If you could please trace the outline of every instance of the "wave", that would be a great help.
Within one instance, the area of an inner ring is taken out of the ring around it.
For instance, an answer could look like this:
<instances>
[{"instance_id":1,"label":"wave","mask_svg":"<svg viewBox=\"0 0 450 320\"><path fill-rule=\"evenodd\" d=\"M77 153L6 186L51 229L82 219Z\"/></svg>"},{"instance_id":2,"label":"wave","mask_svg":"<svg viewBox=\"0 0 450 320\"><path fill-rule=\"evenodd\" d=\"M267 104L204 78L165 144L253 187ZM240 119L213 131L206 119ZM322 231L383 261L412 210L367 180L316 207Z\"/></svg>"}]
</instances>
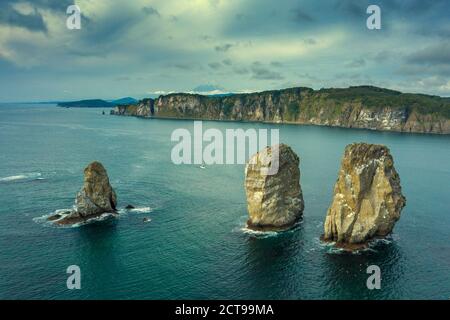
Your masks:
<instances>
[{"instance_id":1,"label":"wave","mask_svg":"<svg viewBox=\"0 0 450 320\"><path fill-rule=\"evenodd\" d=\"M91 224L91 223L104 221L117 216L113 213L103 213L103 214L97 217L90 218L84 221L70 225L69 225L65 227L74 228L79 227L84 225Z\"/></svg>"},{"instance_id":2,"label":"wave","mask_svg":"<svg viewBox=\"0 0 450 320\"><path fill-rule=\"evenodd\" d=\"M276 231L272 231L274 230L267 231L255 230L248 228L247 223L245 222L240 221L239 225L237 228L233 229L233 232L241 232L248 235L258 238L265 239L263 238L275 237L279 235L288 233L295 232L301 224L303 220L299 220L290 228L286 230Z\"/></svg>"},{"instance_id":3,"label":"wave","mask_svg":"<svg viewBox=\"0 0 450 320\"><path fill-rule=\"evenodd\" d=\"M137 208L129 209L123 208L118 210L119 214L134 213L140 213L138 214L145 213L149 213L153 211L154 210L150 207L135 207Z\"/></svg>"},{"instance_id":4,"label":"wave","mask_svg":"<svg viewBox=\"0 0 450 320\"><path fill-rule=\"evenodd\" d=\"M127 210L130 212L135 213L149 213L153 210L152 209L151 207L138 207L136 208Z\"/></svg>"},{"instance_id":5,"label":"wave","mask_svg":"<svg viewBox=\"0 0 450 320\"><path fill-rule=\"evenodd\" d=\"M66 225L62 225L55 223L57 221L61 219L66 215L71 212L72 209L58 209L54 211L54 212L42 215L43 216L33 218L33 221L39 224L60 228L76 228L85 225L106 220L113 217L116 217L116 214L112 213L103 213L102 215L91 218L81 221L77 223ZM56 214L61 215L61 218L51 221L48 220L49 217Z\"/></svg>"},{"instance_id":6,"label":"wave","mask_svg":"<svg viewBox=\"0 0 450 320\"><path fill-rule=\"evenodd\" d=\"M72 209L58 209L51 213L45 214L41 216L33 218L32 220L37 223L42 224L52 224L51 222L47 220L50 216L57 214L61 214L66 211L70 210Z\"/></svg>"},{"instance_id":7,"label":"wave","mask_svg":"<svg viewBox=\"0 0 450 320\"><path fill-rule=\"evenodd\" d=\"M39 224L60 228L76 228L84 225L103 221L112 218L112 217L119 218L126 215L128 213L148 213L152 212L152 208L148 207L136 207L138 208L128 209L123 208L118 210L119 214L115 213L103 213L102 215L90 218L89 219L72 224L68 225L62 225L54 223L61 219L62 219L74 209L72 208L62 209L58 209L53 212L45 214L41 216L33 218L33 221ZM56 220L50 221L49 222L48 218L55 215L60 215L61 217ZM144 222L149 222L152 220L149 218Z\"/></svg>"},{"instance_id":8,"label":"wave","mask_svg":"<svg viewBox=\"0 0 450 320\"><path fill-rule=\"evenodd\" d=\"M394 241L394 236L390 235L384 238L378 238L370 240L365 246L358 249L350 250L344 248L336 247L334 242L323 242L322 240L320 246L325 249L327 253L332 254L350 254L359 255L364 253L371 252L377 253L380 246L384 246L392 244Z\"/></svg>"},{"instance_id":9,"label":"wave","mask_svg":"<svg viewBox=\"0 0 450 320\"><path fill-rule=\"evenodd\" d=\"M263 238L274 237L281 233L282 232L272 231L259 231L250 229L247 226L240 228L240 232L241 231L246 234L259 238Z\"/></svg>"},{"instance_id":10,"label":"wave","mask_svg":"<svg viewBox=\"0 0 450 320\"><path fill-rule=\"evenodd\" d=\"M32 173L22 174L4 177L2 178L0 178L0 182L10 182L28 180L43 180L44 178L40 177L43 175L39 172L34 172Z\"/></svg>"}]
</instances>

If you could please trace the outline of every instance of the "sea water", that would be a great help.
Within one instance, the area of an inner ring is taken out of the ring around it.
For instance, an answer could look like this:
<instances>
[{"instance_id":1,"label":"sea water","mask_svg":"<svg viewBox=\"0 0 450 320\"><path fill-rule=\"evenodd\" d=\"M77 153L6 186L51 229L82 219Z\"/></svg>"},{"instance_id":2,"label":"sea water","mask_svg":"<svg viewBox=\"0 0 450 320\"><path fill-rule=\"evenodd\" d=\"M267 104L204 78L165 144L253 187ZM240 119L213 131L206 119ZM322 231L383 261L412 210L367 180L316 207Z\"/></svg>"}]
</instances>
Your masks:
<instances>
[{"instance_id":1,"label":"sea water","mask_svg":"<svg viewBox=\"0 0 450 320\"><path fill-rule=\"evenodd\" d=\"M293 230L281 233L257 233L244 229L247 216L243 165L210 165L202 169L197 165L174 165L171 160L171 133L178 128L193 129L193 122L186 120L161 120L114 116L102 115L102 109L66 109L51 105L1 104L0 113L0 299L7 299L371 299L449 299L450 292L450 136L408 134L310 126L204 121L203 128L234 129L280 129L280 141L290 145L300 157L301 181L305 203L304 218ZM335 249L319 241L345 145L361 141L388 145L392 153L407 203L391 237L376 243L368 250L350 254ZM76 192L82 187L84 167L94 159L102 162L118 195L119 218L67 228L57 228L45 222L45 216L58 210L72 207ZM66 285L67 267L75 264L81 269L81 290L69 290ZM368 265L378 265L381 270L381 290L369 290L366 285ZM124 210L128 204L134 205L135 210Z\"/></svg>"}]
</instances>

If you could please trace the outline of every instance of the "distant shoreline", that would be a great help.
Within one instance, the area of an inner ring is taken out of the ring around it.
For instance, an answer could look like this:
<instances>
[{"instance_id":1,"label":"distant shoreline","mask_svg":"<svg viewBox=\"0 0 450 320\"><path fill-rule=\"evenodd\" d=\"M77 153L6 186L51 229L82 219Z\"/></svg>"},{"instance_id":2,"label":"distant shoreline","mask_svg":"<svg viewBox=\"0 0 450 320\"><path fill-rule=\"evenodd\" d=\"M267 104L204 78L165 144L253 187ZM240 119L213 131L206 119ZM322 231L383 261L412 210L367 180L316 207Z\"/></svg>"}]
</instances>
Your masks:
<instances>
[{"instance_id":1,"label":"distant shoreline","mask_svg":"<svg viewBox=\"0 0 450 320\"><path fill-rule=\"evenodd\" d=\"M212 97L195 94L187 94L183 93L162 95L156 99L146 98L134 104L116 106L110 113L114 115L164 119L181 119L242 122L276 123L325 126L411 133L450 134L450 99L420 94L404 94L397 91L369 86L360 86L343 89L328 89L314 90L310 88L293 88L245 94L238 94L221 97Z\"/></svg>"}]
</instances>

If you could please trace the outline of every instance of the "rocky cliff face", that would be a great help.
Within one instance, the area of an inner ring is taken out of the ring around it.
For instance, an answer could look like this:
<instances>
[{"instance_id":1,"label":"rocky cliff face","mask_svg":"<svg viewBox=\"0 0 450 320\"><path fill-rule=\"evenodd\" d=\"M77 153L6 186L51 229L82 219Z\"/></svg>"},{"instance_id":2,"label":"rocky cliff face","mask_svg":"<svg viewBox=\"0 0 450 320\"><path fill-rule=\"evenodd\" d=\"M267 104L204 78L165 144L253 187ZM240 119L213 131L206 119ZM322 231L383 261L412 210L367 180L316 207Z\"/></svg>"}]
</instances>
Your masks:
<instances>
[{"instance_id":1,"label":"rocky cliff face","mask_svg":"<svg viewBox=\"0 0 450 320\"><path fill-rule=\"evenodd\" d=\"M149 117L154 115L154 100L152 99L143 99L136 104L128 105L120 105L115 107L111 110L110 114L115 115L134 116L143 117Z\"/></svg>"},{"instance_id":2,"label":"rocky cliff face","mask_svg":"<svg viewBox=\"0 0 450 320\"><path fill-rule=\"evenodd\" d=\"M406 200L401 191L400 179L394 167L393 160L388 148L384 146L362 143L347 145L334 191L334 195L331 205L328 210L324 226L324 240L335 241L339 244L362 244L375 237L382 237L388 235L392 230L396 221L400 218L400 213L405 204Z\"/></svg>"},{"instance_id":3,"label":"rocky cliff face","mask_svg":"<svg viewBox=\"0 0 450 320\"><path fill-rule=\"evenodd\" d=\"M59 213L50 217L49 220L54 221L58 224L71 224L80 222L100 215L104 213L115 213L116 211L117 199L116 194L109 182L109 179L106 170L100 162L94 161L87 166L84 170L84 184L80 191L77 193L73 210Z\"/></svg>"},{"instance_id":4,"label":"rocky cliff face","mask_svg":"<svg viewBox=\"0 0 450 320\"><path fill-rule=\"evenodd\" d=\"M247 223L248 228L258 230L282 230L290 228L301 216L304 208L304 204L300 182L299 157L294 153L290 147L284 144L281 144L275 147L267 147L253 156L246 165L245 172L245 186L247 198L247 204L249 216ZM279 169L269 174L265 171L269 165ZM278 166L274 163L277 162Z\"/></svg>"},{"instance_id":5,"label":"rocky cliff face","mask_svg":"<svg viewBox=\"0 0 450 320\"><path fill-rule=\"evenodd\" d=\"M116 194L109 182L109 179L106 170L100 162L94 161L87 166L84 171L84 184L82 188L77 194L75 204L76 212L83 217L101 214L107 212L115 212L117 203Z\"/></svg>"},{"instance_id":6,"label":"rocky cliff face","mask_svg":"<svg viewBox=\"0 0 450 320\"><path fill-rule=\"evenodd\" d=\"M373 87L362 86L345 89L323 89L316 91L309 88L296 88L247 94L238 94L221 97L212 97L190 94L170 94L154 99L145 99L134 105L116 107L111 113L119 115L130 115L146 117L164 117L215 120L252 121L283 123L291 123L333 126L351 128L360 128L404 132L450 134L450 99L423 95L405 94L395 91Z\"/></svg>"}]
</instances>

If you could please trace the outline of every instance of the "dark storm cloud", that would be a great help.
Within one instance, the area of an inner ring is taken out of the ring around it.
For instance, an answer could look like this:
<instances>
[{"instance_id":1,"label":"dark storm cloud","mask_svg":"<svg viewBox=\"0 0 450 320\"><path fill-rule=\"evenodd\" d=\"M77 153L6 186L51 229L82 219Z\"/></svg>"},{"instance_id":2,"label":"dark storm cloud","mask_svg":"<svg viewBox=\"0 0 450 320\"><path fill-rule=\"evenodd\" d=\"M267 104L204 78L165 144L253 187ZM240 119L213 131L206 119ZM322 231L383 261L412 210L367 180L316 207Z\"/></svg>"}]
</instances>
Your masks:
<instances>
[{"instance_id":1,"label":"dark storm cloud","mask_svg":"<svg viewBox=\"0 0 450 320\"><path fill-rule=\"evenodd\" d=\"M51 10L62 15L66 14L67 7L73 3L73 0L62 0L58 1L50 0L42 0L24 1L24 3L29 4L33 10L31 13L25 14L20 12L13 7L13 5L19 2L15 0L0 0L0 24L23 28L30 31L46 33L48 31L47 26L42 15L39 11L42 9Z\"/></svg>"},{"instance_id":2,"label":"dark storm cloud","mask_svg":"<svg viewBox=\"0 0 450 320\"><path fill-rule=\"evenodd\" d=\"M66 11L66 10L68 6L75 4L75 0L28 0L30 1L25 1L36 7L53 10L53 11L58 12L58 11L65 15ZM12 2L19 2L16 0L3 0L1 1Z\"/></svg>"},{"instance_id":3,"label":"dark storm cloud","mask_svg":"<svg viewBox=\"0 0 450 320\"><path fill-rule=\"evenodd\" d=\"M441 65L443 64L450 65L450 41L448 42L444 42L433 45L427 47L417 51L409 55L406 60L409 63L423 65Z\"/></svg>"},{"instance_id":4,"label":"dark storm cloud","mask_svg":"<svg viewBox=\"0 0 450 320\"><path fill-rule=\"evenodd\" d=\"M127 11L111 10L106 12L105 12L100 16L93 18L88 17L83 21L82 28L78 34L79 38L79 45L83 47L89 47L93 45L100 50L105 49L101 47L112 48L118 42L125 38L130 31L132 27L145 20L148 15L142 11L135 11L129 10Z\"/></svg>"},{"instance_id":5,"label":"dark storm cloud","mask_svg":"<svg viewBox=\"0 0 450 320\"><path fill-rule=\"evenodd\" d=\"M394 74L403 76L414 77L421 76L419 77L430 76L441 76L450 77L450 65L439 65L435 66L429 65L422 65L406 64L402 64L398 68L394 70Z\"/></svg>"},{"instance_id":6,"label":"dark storm cloud","mask_svg":"<svg viewBox=\"0 0 450 320\"><path fill-rule=\"evenodd\" d=\"M29 14L23 14L19 12L13 8L11 3L5 2L0 2L0 24L5 24L11 26L24 28L30 31L39 32L47 32L47 27L41 14L35 8L33 12Z\"/></svg>"}]
</instances>

